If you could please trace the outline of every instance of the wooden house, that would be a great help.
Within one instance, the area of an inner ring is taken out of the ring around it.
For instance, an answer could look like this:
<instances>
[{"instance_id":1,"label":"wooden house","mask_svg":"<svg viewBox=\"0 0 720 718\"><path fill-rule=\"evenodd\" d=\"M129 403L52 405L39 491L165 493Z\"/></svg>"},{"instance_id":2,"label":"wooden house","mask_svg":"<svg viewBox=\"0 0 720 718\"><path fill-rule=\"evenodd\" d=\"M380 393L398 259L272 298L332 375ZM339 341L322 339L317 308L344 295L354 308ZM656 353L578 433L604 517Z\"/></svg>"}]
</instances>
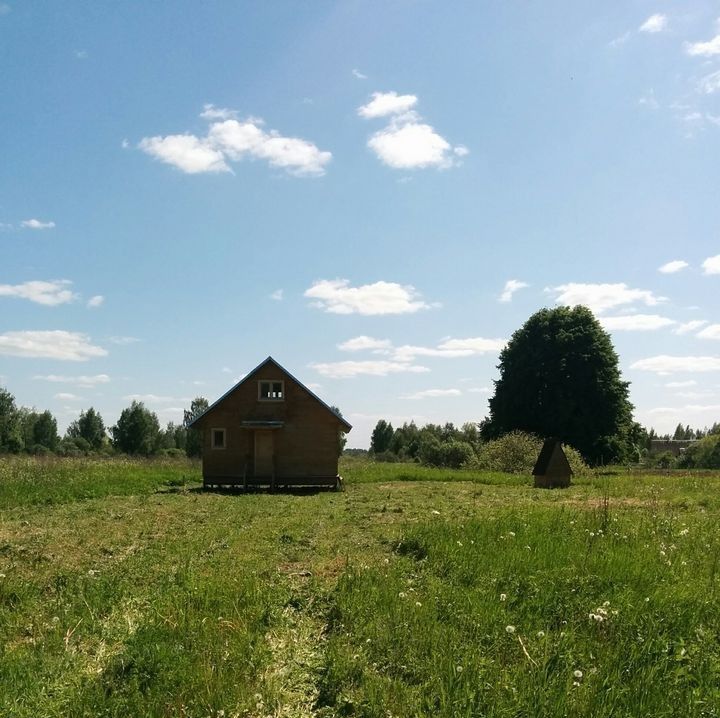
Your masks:
<instances>
[{"instance_id":1,"label":"wooden house","mask_svg":"<svg viewBox=\"0 0 720 718\"><path fill-rule=\"evenodd\" d=\"M533 471L535 488L561 488L568 487L573 473L562 447L562 443L557 439L546 439L541 450Z\"/></svg>"},{"instance_id":2,"label":"wooden house","mask_svg":"<svg viewBox=\"0 0 720 718\"><path fill-rule=\"evenodd\" d=\"M340 450L340 434L351 431L352 426L273 359L268 357L192 422L191 426L200 429L203 443L202 458L203 481L205 486L268 486L272 488L283 486L340 486L341 480L338 474L338 461Z\"/></svg>"}]
</instances>

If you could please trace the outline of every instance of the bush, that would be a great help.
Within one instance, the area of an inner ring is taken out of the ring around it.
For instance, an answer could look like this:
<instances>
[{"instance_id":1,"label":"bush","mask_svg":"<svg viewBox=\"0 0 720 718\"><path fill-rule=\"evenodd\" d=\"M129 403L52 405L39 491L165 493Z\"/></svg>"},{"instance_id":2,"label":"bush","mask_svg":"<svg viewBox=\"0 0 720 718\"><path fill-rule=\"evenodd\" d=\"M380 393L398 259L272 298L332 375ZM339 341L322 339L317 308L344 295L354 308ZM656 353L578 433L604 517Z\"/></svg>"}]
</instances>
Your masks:
<instances>
[{"instance_id":1,"label":"bush","mask_svg":"<svg viewBox=\"0 0 720 718\"><path fill-rule=\"evenodd\" d=\"M472 446L467 442L456 440L451 440L442 444L443 461L442 465L452 468L459 468L471 462L475 457L475 453Z\"/></svg>"},{"instance_id":2,"label":"bush","mask_svg":"<svg viewBox=\"0 0 720 718\"><path fill-rule=\"evenodd\" d=\"M186 453L184 449L174 448L170 448L162 450L162 455L171 458L176 458L185 457Z\"/></svg>"},{"instance_id":3,"label":"bush","mask_svg":"<svg viewBox=\"0 0 720 718\"><path fill-rule=\"evenodd\" d=\"M441 441L433 435L428 433L421 437L418 454L420 461L425 465L439 467L459 468L471 462L476 457L472 446L468 442L452 439L445 441Z\"/></svg>"},{"instance_id":4,"label":"bush","mask_svg":"<svg viewBox=\"0 0 720 718\"><path fill-rule=\"evenodd\" d=\"M720 469L720 435L714 434L699 440L695 443L687 448L680 456L678 462L678 466L682 468Z\"/></svg>"},{"instance_id":5,"label":"bush","mask_svg":"<svg viewBox=\"0 0 720 718\"><path fill-rule=\"evenodd\" d=\"M36 443L28 449L28 453L38 456L45 456L49 455L53 453L49 448L41 444Z\"/></svg>"},{"instance_id":6,"label":"bush","mask_svg":"<svg viewBox=\"0 0 720 718\"><path fill-rule=\"evenodd\" d=\"M397 463L399 459L397 455L390 451L387 450L373 455L375 461L383 463Z\"/></svg>"},{"instance_id":7,"label":"bush","mask_svg":"<svg viewBox=\"0 0 720 718\"><path fill-rule=\"evenodd\" d=\"M543 440L534 435L519 431L513 431L495 440L488 442L481 447L475 460L468 464L469 468L501 472L531 474L543 444ZM563 446L564 451L573 472L576 476L584 474L589 469L578 451L571 446Z\"/></svg>"},{"instance_id":8,"label":"bush","mask_svg":"<svg viewBox=\"0 0 720 718\"><path fill-rule=\"evenodd\" d=\"M664 469L672 468L678 461L673 453L669 451L665 451L656 455L650 456L647 462L649 466Z\"/></svg>"}]
</instances>

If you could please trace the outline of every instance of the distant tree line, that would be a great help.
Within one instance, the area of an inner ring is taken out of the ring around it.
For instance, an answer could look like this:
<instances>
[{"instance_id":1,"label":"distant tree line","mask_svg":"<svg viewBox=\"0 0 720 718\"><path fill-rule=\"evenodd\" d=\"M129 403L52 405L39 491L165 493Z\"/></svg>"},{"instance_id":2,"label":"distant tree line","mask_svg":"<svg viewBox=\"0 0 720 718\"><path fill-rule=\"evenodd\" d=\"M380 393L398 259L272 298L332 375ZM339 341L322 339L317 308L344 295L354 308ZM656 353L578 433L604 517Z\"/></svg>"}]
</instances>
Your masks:
<instances>
[{"instance_id":1,"label":"distant tree line","mask_svg":"<svg viewBox=\"0 0 720 718\"><path fill-rule=\"evenodd\" d=\"M63 437L59 436L56 418L47 410L41 412L17 406L14 395L0 386L0 453L18 454L23 453L39 455L54 454L68 456L121 453L142 456L154 456L158 455L200 457L203 440L199 432L189 427L190 423L208 408L207 399L196 397L184 414L182 424L170 422L162 429L156 414L147 408L142 402L134 401L122 411L115 425L108 428L99 412L92 407L81 412L78 418L69 425Z\"/></svg>"},{"instance_id":2,"label":"distant tree line","mask_svg":"<svg viewBox=\"0 0 720 718\"><path fill-rule=\"evenodd\" d=\"M698 440L710 435L720 434L720 422L715 422L711 427L707 427L694 429L687 425L683 426L683 424L679 423L672 435L668 433L661 435L657 434L652 428L648 433L648 442L654 440Z\"/></svg>"},{"instance_id":3,"label":"distant tree line","mask_svg":"<svg viewBox=\"0 0 720 718\"><path fill-rule=\"evenodd\" d=\"M452 422L443 425L429 424L419 427L413 422L405 423L400 427L394 429L391 423L380 419L374 429L371 436L370 453L379 461L417 461L426 465L459 468L474 457L481 442L479 424L467 423L458 429Z\"/></svg>"}]
</instances>

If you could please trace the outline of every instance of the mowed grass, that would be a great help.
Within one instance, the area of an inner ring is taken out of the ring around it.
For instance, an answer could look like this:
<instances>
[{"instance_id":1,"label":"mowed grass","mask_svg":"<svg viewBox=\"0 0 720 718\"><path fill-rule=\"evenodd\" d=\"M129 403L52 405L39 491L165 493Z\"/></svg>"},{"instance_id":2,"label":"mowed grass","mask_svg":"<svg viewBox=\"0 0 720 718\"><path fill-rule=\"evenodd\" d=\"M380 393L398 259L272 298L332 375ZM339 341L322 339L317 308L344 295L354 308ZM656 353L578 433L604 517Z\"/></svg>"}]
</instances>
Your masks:
<instances>
[{"instance_id":1,"label":"mowed grass","mask_svg":"<svg viewBox=\"0 0 720 718\"><path fill-rule=\"evenodd\" d=\"M346 492L213 493L200 490L198 466L183 462L3 460L0 464L0 716L64 716L720 716L720 536L717 474L632 475L624 472L582 477L567 491L535 491L526 477L426 469L412 465L344 461Z\"/></svg>"}]
</instances>

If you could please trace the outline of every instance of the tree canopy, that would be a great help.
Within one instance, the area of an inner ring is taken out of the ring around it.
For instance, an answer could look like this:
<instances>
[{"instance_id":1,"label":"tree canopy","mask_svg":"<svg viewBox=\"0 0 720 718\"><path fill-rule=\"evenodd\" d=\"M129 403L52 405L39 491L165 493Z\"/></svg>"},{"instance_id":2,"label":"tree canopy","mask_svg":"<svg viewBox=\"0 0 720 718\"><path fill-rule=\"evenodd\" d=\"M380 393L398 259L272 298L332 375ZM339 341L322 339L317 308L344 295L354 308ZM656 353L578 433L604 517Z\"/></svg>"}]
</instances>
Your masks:
<instances>
[{"instance_id":1,"label":"tree canopy","mask_svg":"<svg viewBox=\"0 0 720 718\"><path fill-rule=\"evenodd\" d=\"M133 401L130 407L123 410L116 425L112 427L113 444L118 450L130 454L138 454L147 456L154 453L158 448L160 440L160 428L156 414L148 410L142 402Z\"/></svg>"},{"instance_id":2,"label":"tree canopy","mask_svg":"<svg viewBox=\"0 0 720 718\"><path fill-rule=\"evenodd\" d=\"M483 437L494 438L516 429L545 437L555 437L577 448L591 464L605 463L622 459L637 427L632 420L632 406L628 399L628 383L622 380L617 356L609 336L586 306L543 309L532 315L521 328L516 331L500 355L500 377L495 383L495 393L489 402L490 416L483 426Z\"/></svg>"},{"instance_id":3,"label":"tree canopy","mask_svg":"<svg viewBox=\"0 0 720 718\"><path fill-rule=\"evenodd\" d=\"M191 423L208 409L209 405L208 401L203 397L196 397L191 403L189 410L184 410L183 425L186 431L185 442L185 448L187 456L192 457L200 457L202 453L202 443L203 439L201 431L196 427L190 427Z\"/></svg>"},{"instance_id":4,"label":"tree canopy","mask_svg":"<svg viewBox=\"0 0 720 718\"><path fill-rule=\"evenodd\" d=\"M91 448L96 450L101 448L106 435L104 423L100 414L91 406L87 411L82 411L78 419L70 424L67 430L67 436L74 439L78 438L82 438L87 441Z\"/></svg>"}]
</instances>

